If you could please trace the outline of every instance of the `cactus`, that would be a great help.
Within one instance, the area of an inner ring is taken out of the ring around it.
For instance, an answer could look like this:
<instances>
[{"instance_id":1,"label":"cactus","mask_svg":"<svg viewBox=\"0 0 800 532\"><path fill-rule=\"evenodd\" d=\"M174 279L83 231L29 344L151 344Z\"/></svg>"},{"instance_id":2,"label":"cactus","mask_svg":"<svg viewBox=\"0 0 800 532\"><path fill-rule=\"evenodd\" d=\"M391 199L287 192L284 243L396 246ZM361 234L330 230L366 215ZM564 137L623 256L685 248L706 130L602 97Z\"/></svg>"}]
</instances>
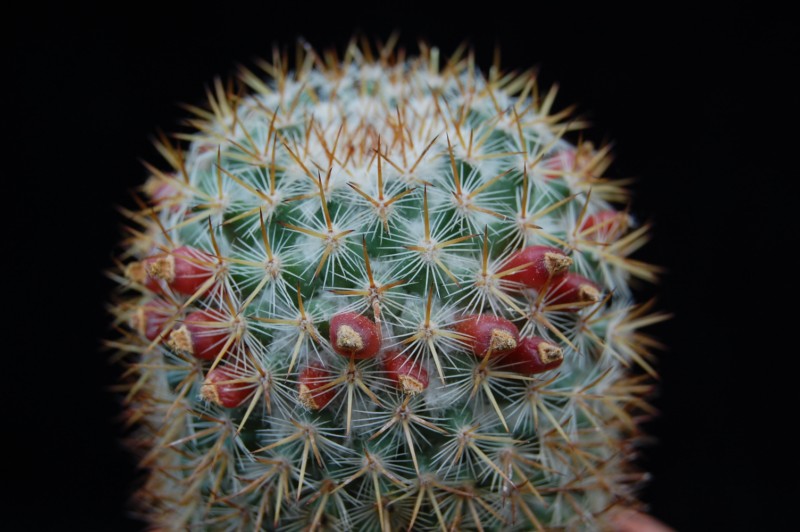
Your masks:
<instances>
[{"instance_id":1,"label":"cactus","mask_svg":"<svg viewBox=\"0 0 800 532\"><path fill-rule=\"evenodd\" d=\"M261 64L265 77L241 67L237 83L213 82L206 107L190 107L189 131L155 143L167 163L151 167L136 209L123 211L129 223L114 276L120 285L113 308L121 336L113 342L125 367L126 418L134 428L129 440L148 475L134 498L141 516L155 527L260 530L456 530L603 529L616 508L637 506L636 489L645 476L631 464L655 374L650 351L657 344L639 330L663 318L648 304L634 304L631 281L656 281L657 268L629 257L649 239L649 229L629 215L627 181L604 178L611 151L579 139L585 122L553 107L557 89L541 92L533 73L479 72L472 55L461 50L444 62L436 48L422 46L419 57L408 58L389 44L376 51L350 44L343 58L300 47L293 71L282 53Z\"/></svg>"}]
</instances>

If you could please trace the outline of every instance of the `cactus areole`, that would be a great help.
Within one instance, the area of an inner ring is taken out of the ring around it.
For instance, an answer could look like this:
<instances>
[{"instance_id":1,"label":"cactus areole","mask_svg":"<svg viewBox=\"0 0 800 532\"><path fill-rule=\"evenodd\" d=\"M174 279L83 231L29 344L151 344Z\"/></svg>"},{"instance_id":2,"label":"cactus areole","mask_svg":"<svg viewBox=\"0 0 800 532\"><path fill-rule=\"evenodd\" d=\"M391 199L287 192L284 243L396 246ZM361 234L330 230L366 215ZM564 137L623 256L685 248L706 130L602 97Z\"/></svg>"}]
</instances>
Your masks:
<instances>
[{"instance_id":1,"label":"cactus areole","mask_svg":"<svg viewBox=\"0 0 800 532\"><path fill-rule=\"evenodd\" d=\"M134 499L142 518L158 529L257 530L468 530L603 529L616 509L637 506L636 488L644 476L630 463L655 373L648 348L655 344L639 329L662 318L634 300L630 280L655 281L656 268L630 256L648 240L649 230L628 214L629 195L624 182L608 177L609 149L580 139L583 122L555 104L556 90L539 87L532 73L503 74L497 66L483 72L464 51L446 60L429 46L413 57L386 47L375 51L351 45L340 59L301 47L294 67L279 53L258 71L242 67L237 80L210 85L207 105L192 107L191 130L158 139L163 162L151 166L136 209L126 211L128 229L119 255L114 313L121 332L113 343L124 365L125 406L135 430L130 439L147 474Z\"/></svg>"}]
</instances>

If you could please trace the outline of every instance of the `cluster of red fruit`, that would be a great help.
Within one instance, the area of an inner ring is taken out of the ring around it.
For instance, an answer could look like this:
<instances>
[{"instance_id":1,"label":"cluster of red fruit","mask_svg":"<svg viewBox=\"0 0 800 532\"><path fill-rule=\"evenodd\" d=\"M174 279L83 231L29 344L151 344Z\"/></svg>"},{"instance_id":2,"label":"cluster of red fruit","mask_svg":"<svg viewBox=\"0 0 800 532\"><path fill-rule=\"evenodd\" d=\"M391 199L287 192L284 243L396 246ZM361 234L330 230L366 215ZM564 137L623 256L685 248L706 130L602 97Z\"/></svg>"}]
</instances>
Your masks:
<instances>
[{"instance_id":1,"label":"cluster of red fruit","mask_svg":"<svg viewBox=\"0 0 800 532\"><path fill-rule=\"evenodd\" d=\"M527 375L537 374L559 367L563 360L563 351L556 345L538 336L521 337L517 326L506 318L487 314L474 314L461 317L452 327L466 348L484 361L498 359L508 370ZM174 307L164 299L156 298L138 309L133 320L133 327L150 341L164 340L170 348L204 360L215 360L231 346L231 320L220 312L209 309L192 311L167 335L163 328L174 318ZM575 311L590 303L599 301L600 289L593 281L568 270L573 261L558 249L544 246L529 246L511 255L504 265L505 278L526 288L548 293L561 310ZM157 294L175 293L196 298L215 289L219 260L214 256L183 245L167 254L159 254L128 266L128 276ZM335 352L352 360L376 357L383 348L380 326L368 317L352 312L335 314L330 320L330 343ZM421 393L429 386L428 372L421 363L390 347L381 356L385 378L407 394ZM252 386L245 386L225 365L216 365L207 373L203 390L205 396L223 406L233 408L241 405L252 392ZM300 370L297 386L300 402L310 409L323 409L335 396L333 383L324 367L312 363Z\"/></svg>"}]
</instances>

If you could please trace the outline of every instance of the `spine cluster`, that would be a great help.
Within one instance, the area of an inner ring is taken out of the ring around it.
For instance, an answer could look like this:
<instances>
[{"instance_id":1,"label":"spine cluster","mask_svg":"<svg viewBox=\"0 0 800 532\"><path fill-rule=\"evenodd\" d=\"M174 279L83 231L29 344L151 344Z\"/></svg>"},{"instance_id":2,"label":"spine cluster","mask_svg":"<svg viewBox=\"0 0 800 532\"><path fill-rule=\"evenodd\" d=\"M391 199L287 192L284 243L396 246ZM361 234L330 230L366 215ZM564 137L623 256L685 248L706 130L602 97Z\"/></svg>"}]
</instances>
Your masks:
<instances>
[{"instance_id":1,"label":"spine cluster","mask_svg":"<svg viewBox=\"0 0 800 532\"><path fill-rule=\"evenodd\" d=\"M643 477L631 467L639 417L650 410L645 400L654 376L650 351L656 344L639 330L663 317L632 301L631 280L655 281L656 268L629 257L648 240L648 229L628 215L626 183L603 176L610 162L609 148L565 140L585 125L568 110L554 111L555 89L541 93L534 72L502 74L496 65L484 77L463 49L444 62L435 48L422 47L420 57L409 58L390 43L375 50L351 44L343 57L300 48L293 71L280 53L260 65L266 79L242 67L237 83L214 82L205 108L191 108L190 133L161 138L157 145L167 164L163 169L152 166L137 209L124 211L129 223L115 275L121 289L113 307L121 335L112 343L126 367L125 398L133 445L149 475L136 498L143 517L158 527L253 530L514 530L601 527L614 507L635 505L634 487Z\"/></svg>"}]
</instances>

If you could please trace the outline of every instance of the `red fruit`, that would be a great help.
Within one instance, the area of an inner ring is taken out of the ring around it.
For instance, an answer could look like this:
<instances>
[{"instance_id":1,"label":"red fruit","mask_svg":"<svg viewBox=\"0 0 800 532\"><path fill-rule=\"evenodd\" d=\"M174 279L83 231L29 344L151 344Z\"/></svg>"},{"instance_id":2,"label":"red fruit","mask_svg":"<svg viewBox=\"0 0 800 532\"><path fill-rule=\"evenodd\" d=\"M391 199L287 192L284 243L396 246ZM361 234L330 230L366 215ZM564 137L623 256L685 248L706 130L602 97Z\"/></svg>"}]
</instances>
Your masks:
<instances>
[{"instance_id":1,"label":"red fruit","mask_svg":"<svg viewBox=\"0 0 800 532\"><path fill-rule=\"evenodd\" d=\"M604 242L616 239L625 230L626 224L626 214L612 210L606 210L587 216L578 231L584 239Z\"/></svg>"},{"instance_id":2,"label":"red fruit","mask_svg":"<svg viewBox=\"0 0 800 532\"><path fill-rule=\"evenodd\" d=\"M545 177L552 178L557 178L570 173L583 173L590 169L598 163L595 160L597 153L592 143L587 141L580 144L577 149L569 148L560 151L543 161L543 167L546 169L544 173Z\"/></svg>"},{"instance_id":3,"label":"red fruit","mask_svg":"<svg viewBox=\"0 0 800 532\"><path fill-rule=\"evenodd\" d=\"M508 280L520 283L528 287L540 290L550 279L552 284L565 275L573 260L568 257L559 249L545 246L529 246L512 254L506 262L503 271L507 271L516 267L526 266L503 277Z\"/></svg>"},{"instance_id":4,"label":"red fruit","mask_svg":"<svg viewBox=\"0 0 800 532\"><path fill-rule=\"evenodd\" d=\"M166 206L173 214L181 211L180 199L182 199L182 194L180 189L170 180L160 178L153 176L144 184L144 192L150 196L150 204L158 206Z\"/></svg>"},{"instance_id":5,"label":"red fruit","mask_svg":"<svg viewBox=\"0 0 800 532\"><path fill-rule=\"evenodd\" d=\"M239 406L246 401L251 394L254 388L253 384L249 382L243 382L243 379L226 368L222 366L218 366L207 374L201 390L202 397L221 406L229 408L234 408Z\"/></svg>"},{"instance_id":6,"label":"red fruit","mask_svg":"<svg viewBox=\"0 0 800 532\"><path fill-rule=\"evenodd\" d=\"M188 353L199 359L206 360L213 360L218 356L228 340L231 333L230 326L227 319L219 313L206 310L200 310L188 314L180 327L170 333L168 344L174 350Z\"/></svg>"},{"instance_id":7,"label":"red fruit","mask_svg":"<svg viewBox=\"0 0 800 532\"><path fill-rule=\"evenodd\" d=\"M163 254L146 258L143 262L148 277L157 280L162 280L168 284L173 291L185 295L194 295L200 287L213 277L216 262L216 258L209 254L187 246L182 246L175 249L170 254ZM146 283L148 288L152 287Z\"/></svg>"},{"instance_id":8,"label":"red fruit","mask_svg":"<svg viewBox=\"0 0 800 532\"><path fill-rule=\"evenodd\" d=\"M541 373L559 367L563 361L563 351L557 346L539 337L525 337L519 340L518 347L503 358L503 363L511 370L518 373L529 375Z\"/></svg>"},{"instance_id":9,"label":"red fruit","mask_svg":"<svg viewBox=\"0 0 800 532\"><path fill-rule=\"evenodd\" d=\"M137 308L130 321L130 326L150 341L155 340L162 332L164 328L164 324L172 318L176 312L175 308L162 299L157 298L148 302Z\"/></svg>"},{"instance_id":10,"label":"red fruit","mask_svg":"<svg viewBox=\"0 0 800 532\"><path fill-rule=\"evenodd\" d=\"M319 410L323 408L335 397L336 393L332 386L322 389L326 384L330 382L330 376L320 364L313 364L302 369L299 375L298 386L299 401L306 407L313 410Z\"/></svg>"},{"instance_id":11,"label":"red fruit","mask_svg":"<svg viewBox=\"0 0 800 532\"><path fill-rule=\"evenodd\" d=\"M342 356L352 356L357 359L364 359L374 357L378 352L381 344L379 327L368 318L353 312L345 312L332 317L330 321L330 340L334 350Z\"/></svg>"},{"instance_id":12,"label":"red fruit","mask_svg":"<svg viewBox=\"0 0 800 532\"><path fill-rule=\"evenodd\" d=\"M454 325L454 329L461 334L468 336L467 342L473 353L482 358L490 348L493 356L506 353L516 348L518 343L519 332L516 326L507 319L491 315L467 315Z\"/></svg>"},{"instance_id":13,"label":"red fruit","mask_svg":"<svg viewBox=\"0 0 800 532\"><path fill-rule=\"evenodd\" d=\"M179 191L169 183L165 182L161 182L160 184L154 184L149 190L152 203L159 204L177 195Z\"/></svg>"},{"instance_id":14,"label":"red fruit","mask_svg":"<svg viewBox=\"0 0 800 532\"><path fill-rule=\"evenodd\" d=\"M395 351L390 351L384 357L383 362L384 370L392 383L406 393L412 395L422 392L428 387L429 382L427 370L419 363Z\"/></svg>"},{"instance_id":15,"label":"red fruit","mask_svg":"<svg viewBox=\"0 0 800 532\"><path fill-rule=\"evenodd\" d=\"M592 303L600 301L601 297L601 291L598 285L584 276L570 272L561 280L552 286L546 302L550 305L563 305L576 303L576 306L565 308L565 310L569 310L576 311Z\"/></svg>"},{"instance_id":16,"label":"red fruit","mask_svg":"<svg viewBox=\"0 0 800 532\"><path fill-rule=\"evenodd\" d=\"M576 153L574 149L567 149L557 152L555 155L548 158L543 161L543 166L545 169L544 176L551 179L561 177L563 173L572 172L575 166Z\"/></svg>"}]
</instances>

